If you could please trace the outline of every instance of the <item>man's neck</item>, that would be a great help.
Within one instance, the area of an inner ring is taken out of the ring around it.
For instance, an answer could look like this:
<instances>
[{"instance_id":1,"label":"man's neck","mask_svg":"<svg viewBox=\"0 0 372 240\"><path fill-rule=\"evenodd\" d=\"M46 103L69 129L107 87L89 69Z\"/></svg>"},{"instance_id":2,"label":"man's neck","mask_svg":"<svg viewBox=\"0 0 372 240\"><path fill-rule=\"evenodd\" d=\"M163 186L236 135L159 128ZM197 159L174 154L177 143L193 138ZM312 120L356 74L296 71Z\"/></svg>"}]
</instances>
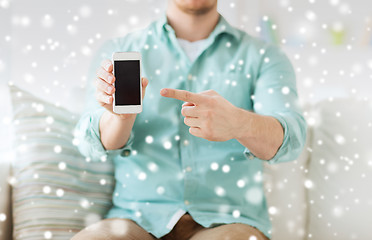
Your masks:
<instances>
[{"instance_id":1,"label":"man's neck","mask_svg":"<svg viewBox=\"0 0 372 240\"><path fill-rule=\"evenodd\" d=\"M167 19L169 24L175 31L177 38L185 39L191 42L206 39L214 29L218 22L219 18L219 14L215 8L206 13L198 15L194 14L186 13L181 10L174 5L170 4L167 10Z\"/></svg>"}]
</instances>

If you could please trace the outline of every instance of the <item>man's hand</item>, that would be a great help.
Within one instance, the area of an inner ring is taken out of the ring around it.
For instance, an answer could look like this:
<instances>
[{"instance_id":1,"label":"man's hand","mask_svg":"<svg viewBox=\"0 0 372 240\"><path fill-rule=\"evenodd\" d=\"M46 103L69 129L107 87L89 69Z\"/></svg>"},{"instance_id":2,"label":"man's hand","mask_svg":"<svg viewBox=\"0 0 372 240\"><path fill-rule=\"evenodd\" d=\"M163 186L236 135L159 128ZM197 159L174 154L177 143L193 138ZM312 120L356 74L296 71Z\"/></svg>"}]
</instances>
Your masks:
<instances>
[{"instance_id":1,"label":"man's hand","mask_svg":"<svg viewBox=\"0 0 372 240\"><path fill-rule=\"evenodd\" d=\"M113 73L113 66L111 61L107 59L102 62L101 67L97 70L96 89L96 98L99 104L109 111L104 112L100 119L99 124L100 135L102 144L106 150L111 150L118 149L124 146L127 142L129 138L134 122L135 122L136 114L117 114L113 112L113 95L115 92L114 84L115 80ZM142 96L145 97L145 90L148 84L148 80L146 78L142 78Z\"/></svg>"},{"instance_id":2,"label":"man's hand","mask_svg":"<svg viewBox=\"0 0 372 240\"><path fill-rule=\"evenodd\" d=\"M96 89L96 98L100 105L107 109L111 113L116 116L119 116L124 119L136 115L134 114L117 114L113 112L113 94L115 93L115 89L113 85L116 79L113 74L113 65L110 59L106 59L101 63L101 67L97 70ZM144 99L146 88L148 84L148 80L146 78L142 78L142 96Z\"/></svg>"},{"instance_id":3,"label":"man's hand","mask_svg":"<svg viewBox=\"0 0 372 240\"><path fill-rule=\"evenodd\" d=\"M239 133L239 124L238 124L240 109L236 107L213 90L209 90L201 93L193 93L188 91L165 88L161 90L160 94L165 97L177 99L185 102L182 106L181 114L185 117L183 122L190 127L189 131L192 135L206 139L210 141L226 141L237 137L237 133Z\"/></svg>"}]
</instances>

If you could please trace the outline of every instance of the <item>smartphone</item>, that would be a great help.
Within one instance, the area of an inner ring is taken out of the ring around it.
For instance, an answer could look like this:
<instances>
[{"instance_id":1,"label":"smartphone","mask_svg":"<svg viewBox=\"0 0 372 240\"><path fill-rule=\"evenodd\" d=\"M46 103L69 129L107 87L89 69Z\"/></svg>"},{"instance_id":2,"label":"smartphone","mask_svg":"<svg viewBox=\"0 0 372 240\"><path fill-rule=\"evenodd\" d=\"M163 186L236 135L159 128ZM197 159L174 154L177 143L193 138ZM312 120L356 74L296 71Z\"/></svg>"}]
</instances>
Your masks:
<instances>
[{"instance_id":1,"label":"smartphone","mask_svg":"<svg viewBox=\"0 0 372 240\"><path fill-rule=\"evenodd\" d=\"M138 113L142 112L142 94L141 71L141 56L139 52L115 52L113 55L113 73L115 77L115 81L114 85L116 90L115 89L113 104L113 112L120 114L134 113Z\"/></svg>"}]
</instances>

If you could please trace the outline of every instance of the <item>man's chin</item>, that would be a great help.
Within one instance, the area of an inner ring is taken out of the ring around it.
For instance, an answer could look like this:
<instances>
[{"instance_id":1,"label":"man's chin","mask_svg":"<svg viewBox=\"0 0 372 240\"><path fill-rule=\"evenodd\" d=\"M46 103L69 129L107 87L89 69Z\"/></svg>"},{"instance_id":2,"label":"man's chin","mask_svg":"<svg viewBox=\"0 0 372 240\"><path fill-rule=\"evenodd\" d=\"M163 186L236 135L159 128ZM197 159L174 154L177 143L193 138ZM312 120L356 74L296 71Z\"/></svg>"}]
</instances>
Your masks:
<instances>
[{"instance_id":1,"label":"man's chin","mask_svg":"<svg viewBox=\"0 0 372 240\"><path fill-rule=\"evenodd\" d=\"M182 11L188 14L197 15L204 15L211 11L216 7L215 5L199 6L198 7L186 6L182 4L177 4L177 1L176 3L177 7Z\"/></svg>"},{"instance_id":2,"label":"man's chin","mask_svg":"<svg viewBox=\"0 0 372 240\"><path fill-rule=\"evenodd\" d=\"M184 12L188 14L197 15L204 15L211 11L214 8L207 8L197 9L183 8L185 9L180 9Z\"/></svg>"}]
</instances>

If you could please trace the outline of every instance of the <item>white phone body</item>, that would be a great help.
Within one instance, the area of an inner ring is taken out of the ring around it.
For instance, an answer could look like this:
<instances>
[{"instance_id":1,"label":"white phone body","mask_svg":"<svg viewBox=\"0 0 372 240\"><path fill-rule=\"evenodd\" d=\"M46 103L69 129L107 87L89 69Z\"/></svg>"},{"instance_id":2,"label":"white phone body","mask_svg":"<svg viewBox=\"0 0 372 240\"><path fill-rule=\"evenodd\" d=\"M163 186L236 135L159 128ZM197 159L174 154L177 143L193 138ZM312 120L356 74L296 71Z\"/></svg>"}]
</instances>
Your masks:
<instances>
[{"instance_id":1,"label":"white phone body","mask_svg":"<svg viewBox=\"0 0 372 240\"><path fill-rule=\"evenodd\" d=\"M113 59L113 73L115 77L115 90L113 102L113 112L120 114L129 114L138 113L142 112L142 94L141 71L141 54L138 52L115 52L112 57Z\"/></svg>"}]
</instances>

